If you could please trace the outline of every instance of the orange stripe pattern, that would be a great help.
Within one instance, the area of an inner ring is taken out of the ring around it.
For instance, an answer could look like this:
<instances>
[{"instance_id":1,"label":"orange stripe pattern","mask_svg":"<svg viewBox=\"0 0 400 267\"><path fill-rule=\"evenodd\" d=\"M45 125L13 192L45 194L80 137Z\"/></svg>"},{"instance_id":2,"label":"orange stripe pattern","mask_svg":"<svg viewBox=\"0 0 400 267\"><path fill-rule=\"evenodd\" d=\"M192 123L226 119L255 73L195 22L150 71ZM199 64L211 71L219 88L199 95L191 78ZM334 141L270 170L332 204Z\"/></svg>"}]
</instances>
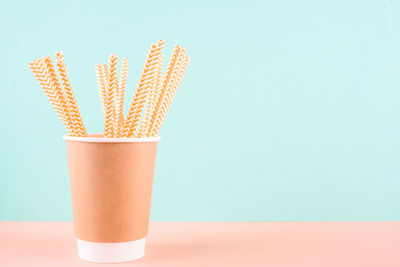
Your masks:
<instances>
[{"instance_id":1,"label":"orange stripe pattern","mask_svg":"<svg viewBox=\"0 0 400 267\"><path fill-rule=\"evenodd\" d=\"M111 54L109 58L109 64L96 64L95 68L97 83L99 90L104 119L104 136L109 138L134 137L140 138L145 137L155 137L159 135L160 129L187 68L190 60L186 53L186 49L178 45L174 46L164 74L163 65L164 59L162 52L164 41L160 39L155 44L151 44L127 114L124 119L124 105L128 67L128 58L122 58L120 78L117 72L117 54ZM69 135L84 137L88 135L69 79L63 53L59 50L56 54L56 65L60 79L49 56L34 60L28 64L30 68L67 130Z\"/></svg>"},{"instance_id":2,"label":"orange stripe pattern","mask_svg":"<svg viewBox=\"0 0 400 267\"><path fill-rule=\"evenodd\" d=\"M152 124L150 135L153 136L158 136L161 126L165 118L169 108L175 95L182 78L186 69L188 62L189 64L189 59L186 55L186 49L182 48L179 52L178 56L174 65L173 70L167 85L167 88L164 95L162 96L162 100L160 105L157 110L157 114L155 119Z\"/></svg>"},{"instance_id":3,"label":"orange stripe pattern","mask_svg":"<svg viewBox=\"0 0 400 267\"><path fill-rule=\"evenodd\" d=\"M63 104L63 95L58 91L54 90L54 83L52 78L47 69L44 59L37 59L28 64L29 66L42 88L49 100L53 106L64 125L67 129L69 134L71 135L73 134L70 119L68 115L68 111Z\"/></svg>"},{"instance_id":4,"label":"orange stripe pattern","mask_svg":"<svg viewBox=\"0 0 400 267\"><path fill-rule=\"evenodd\" d=\"M114 136L117 137L122 137L122 131L124 123L124 120L123 109L125 93L127 77L128 65L128 61L127 57L122 59L121 69L120 84L119 82L118 91L116 97L116 116L115 121Z\"/></svg>"},{"instance_id":5,"label":"orange stripe pattern","mask_svg":"<svg viewBox=\"0 0 400 267\"><path fill-rule=\"evenodd\" d=\"M144 137L148 136L148 135L150 124L152 120L152 116L155 106L157 93L162 90L158 90L161 86L162 78L161 76L162 72L163 57L161 54L156 63L155 76L153 80L152 85L148 94L148 100L146 104L146 108L144 113L143 118L140 124L138 137L139 136Z\"/></svg>"},{"instance_id":6,"label":"orange stripe pattern","mask_svg":"<svg viewBox=\"0 0 400 267\"><path fill-rule=\"evenodd\" d=\"M154 75L154 63L157 58L161 53L164 42L163 40L159 40L158 44L152 44L151 46L137 86L135 91L135 95L133 99L126 118L123 133L123 137L129 137L133 135L135 131L142 113L145 102L147 96L148 82L147 84L148 79Z\"/></svg>"},{"instance_id":7,"label":"orange stripe pattern","mask_svg":"<svg viewBox=\"0 0 400 267\"><path fill-rule=\"evenodd\" d=\"M61 78L62 84L64 88L64 93L66 101L68 105L74 130L77 136L82 136L86 138L87 134L79 109L75 96L70 83L66 68L64 57L61 51L56 52L56 64Z\"/></svg>"},{"instance_id":8,"label":"orange stripe pattern","mask_svg":"<svg viewBox=\"0 0 400 267\"><path fill-rule=\"evenodd\" d=\"M105 83L102 66L101 64L96 64L95 67L97 83L98 85L100 97L103 114L105 113Z\"/></svg>"},{"instance_id":9,"label":"orange stripe pattern","mask_svg":"<svg viewBox=\"0 0 400 267\"><path fill-rule=\"evenodd\" d=\"M117 57L115 54L111 54L109 58L109 70L107 82L106 93L106 112L104 115L104 137L114 137L113 127L114 127L115 116L114 95L116 91L117 87L117 74L116 70L117 64Z\"/></svg>"}]
</instances>

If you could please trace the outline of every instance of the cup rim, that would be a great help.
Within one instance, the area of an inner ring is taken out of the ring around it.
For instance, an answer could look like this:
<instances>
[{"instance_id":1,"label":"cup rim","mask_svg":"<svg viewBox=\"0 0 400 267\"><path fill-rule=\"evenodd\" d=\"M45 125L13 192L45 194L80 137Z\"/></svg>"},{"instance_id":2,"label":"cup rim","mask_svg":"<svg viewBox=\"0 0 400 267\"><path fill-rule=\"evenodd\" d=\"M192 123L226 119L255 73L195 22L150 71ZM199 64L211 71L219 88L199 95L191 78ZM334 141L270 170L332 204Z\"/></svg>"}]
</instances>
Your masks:
<instances>
[{"instance_id":1,"label":"cup rim","mask_svg":"<svg viewBox=\"0 0 400 267\"><path fill-rule=\"evenodd\" d=\"M63 139L67 141L85 142L98 143L136 143L155 142L159 142L161 139L161 137L151 137L131 138L124 137L120 138L106 138L99 134L87 134L90 136L86 137L80 137L65 135L63 135ZM94 135L98 135L97 137Z\"/></svg>"}]
</instances>

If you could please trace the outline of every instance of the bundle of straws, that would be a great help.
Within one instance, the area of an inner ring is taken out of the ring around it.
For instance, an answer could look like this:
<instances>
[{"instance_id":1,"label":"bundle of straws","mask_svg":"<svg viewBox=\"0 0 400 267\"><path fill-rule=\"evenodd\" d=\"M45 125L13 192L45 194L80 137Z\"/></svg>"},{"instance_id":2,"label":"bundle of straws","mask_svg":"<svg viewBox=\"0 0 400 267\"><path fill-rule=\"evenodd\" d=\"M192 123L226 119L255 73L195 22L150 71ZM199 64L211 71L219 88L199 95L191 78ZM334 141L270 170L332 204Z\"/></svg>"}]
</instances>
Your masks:
<instances>
[{"instance_id":1,"label":"bundle of straws","mask_svg":"<svg viewBox=\"0 0 400 267\"><path fill-rule=\"evenodd\" d=\"M156 44L151 44L145 63L126 117L124 117L123 109L128 67L128 58L121 59L121 74L118 80L117 67L117 54L111 54L109 58L109 64L95 64L97 81L100 93L101 104L104 116L104 137L112 138L131 137L158 137L163 122L189 63L190 59L186 54L187 49L175 44L164 74L162 73L163 65L163 57L162 52L164 41L159 39ZM56 66L61 80L61 84L49 55L35 60L28 64L30 68L71 136L86 137L87 133L69 80L63 55L60 50L56 55Z\"/></svg>"}]
</instances>

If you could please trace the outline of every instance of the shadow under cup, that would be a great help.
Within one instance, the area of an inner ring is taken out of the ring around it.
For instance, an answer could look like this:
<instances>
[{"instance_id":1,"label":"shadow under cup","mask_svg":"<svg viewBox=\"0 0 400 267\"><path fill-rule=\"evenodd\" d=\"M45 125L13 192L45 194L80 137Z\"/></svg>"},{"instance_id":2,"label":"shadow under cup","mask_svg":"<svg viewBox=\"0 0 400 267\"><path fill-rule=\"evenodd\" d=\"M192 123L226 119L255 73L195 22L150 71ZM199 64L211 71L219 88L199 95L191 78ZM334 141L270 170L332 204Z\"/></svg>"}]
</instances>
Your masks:
<instances>
[{"instance_id":1,"label":"shadow under cup","mask_svg":"<svg viewBox=\"0 0 400 267\"><path fill-rule=\"evenodd\" d=\"M75 234L77 239L79 256L83 259L95 262L122 262L136 259L144 256L145 242L148 230L154 169L156 156L157 145L160 138L105 138L100 135L90 135L86 137L77 137L65 136L69 167Z\"/></svg>"}]
</instances>

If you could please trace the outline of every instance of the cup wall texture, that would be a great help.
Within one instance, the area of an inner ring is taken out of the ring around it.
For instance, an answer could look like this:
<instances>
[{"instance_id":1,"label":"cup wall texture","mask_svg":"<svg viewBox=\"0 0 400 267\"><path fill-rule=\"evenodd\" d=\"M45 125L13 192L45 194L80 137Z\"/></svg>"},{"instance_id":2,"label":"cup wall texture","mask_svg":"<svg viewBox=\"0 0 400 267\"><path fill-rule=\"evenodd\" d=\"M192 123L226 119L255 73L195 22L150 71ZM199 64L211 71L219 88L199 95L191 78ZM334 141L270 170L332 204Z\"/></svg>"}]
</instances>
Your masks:
<instances>
[{"instance_id":1,"label":"cup wall texture","mask_svg":"<svg viewBox=\"0 0 400 267\"><path fill-rule=\"evenodd\" d=\"M108 243L133 241L146 237L148 230L154 169L156 156L157 142L112 143L90 142L66 140L70 179L75 232L76 237L82 240L94 242L104 242Z\"/></svg>"}]
</instances>

